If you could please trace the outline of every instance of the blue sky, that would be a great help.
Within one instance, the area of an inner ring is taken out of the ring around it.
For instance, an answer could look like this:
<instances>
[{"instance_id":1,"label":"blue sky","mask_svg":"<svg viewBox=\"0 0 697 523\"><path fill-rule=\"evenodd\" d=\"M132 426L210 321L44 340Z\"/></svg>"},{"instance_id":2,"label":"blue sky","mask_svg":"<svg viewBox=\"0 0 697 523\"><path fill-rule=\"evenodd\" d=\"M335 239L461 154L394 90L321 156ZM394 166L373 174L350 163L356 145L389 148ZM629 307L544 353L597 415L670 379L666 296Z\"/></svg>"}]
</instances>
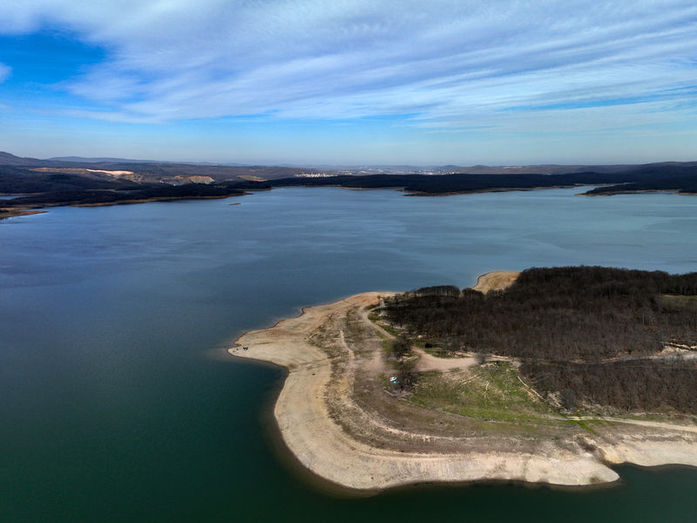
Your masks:
<instances>
[{"instance_id":1,"label":"blue sky","mask_svg":"<svg viewBox=\"0 0 697 523\"><path fill-rule=\"evenodd\" d=\"M472 1L254 0L244 1L200 0L121 1L5 0L0 17L0 150L36 157L71 155L223 162L317 164L437 164L632 163L668 160L697 160L697 4L693 1Z\"/></svg>"}]
</instances>

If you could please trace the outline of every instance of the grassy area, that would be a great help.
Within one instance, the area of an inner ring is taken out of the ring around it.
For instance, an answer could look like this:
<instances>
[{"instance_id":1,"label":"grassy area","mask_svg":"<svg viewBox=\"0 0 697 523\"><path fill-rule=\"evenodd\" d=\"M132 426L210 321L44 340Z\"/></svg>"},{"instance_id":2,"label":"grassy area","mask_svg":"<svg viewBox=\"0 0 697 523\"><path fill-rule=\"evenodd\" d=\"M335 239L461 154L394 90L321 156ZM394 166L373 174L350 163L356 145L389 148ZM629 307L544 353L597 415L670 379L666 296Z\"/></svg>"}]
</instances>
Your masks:
<instances>
[{"instance_id":1,"label":"grassy area","mask_svg":"<svg viewBox=\"0 0 697 523\"><path fill-rule=\"evenodd\" d=\"M598 421L596 420L575 420L571 419L566 421L572 425L578 426L583 429L595 435L596 431L589 425Z\"/></svg>"},{"instance_id":2,"label":"grassy area","mask_svg":"<svg viewBox=\"0 0 697 523\"><path fill-rule=\"evenodd\" d=\"M400 336L401 332L388 323L384 321L379 313L372 311L368 314L368 318L374 323L393 336Z\"/></svg>"},{"instance_id":3,"label":"grassy area","mask_svg":"<svg viewBox=\"0 0 697 523\"><path fill-rule=\"evenodd\" d=\"M496 362L464 371L444 373L436 372L429 372L421 374L415 389L409 400L418 405L429 408L438 409L465 416L486 420L516 422L540 421L557 423L547 417L555 414L547 404L531 395L519 379L517 371L510 362Z\"/></svg>"},{"instance_id":4,"label":"grassy area","mask_svg":"<svg viewBox=\"0 0 697 523\"><path fill-rule=\"evenodd\" d=\"M671 310L684 310L697 311L697 296L685 295L678 295L664 294L659 296L659 303L664 307Z\"/></svg>"},{"instance_id":5,"label":"grassy area","mask_svg":"<svg viewBox=\"0 0 697 523\"><path fill-rule=\"evenodd\" d=\"M376 312L373 311L369 312L368 317L373 323L377 323L380 319L380 315Z\"/></svg>"}]
</instances>

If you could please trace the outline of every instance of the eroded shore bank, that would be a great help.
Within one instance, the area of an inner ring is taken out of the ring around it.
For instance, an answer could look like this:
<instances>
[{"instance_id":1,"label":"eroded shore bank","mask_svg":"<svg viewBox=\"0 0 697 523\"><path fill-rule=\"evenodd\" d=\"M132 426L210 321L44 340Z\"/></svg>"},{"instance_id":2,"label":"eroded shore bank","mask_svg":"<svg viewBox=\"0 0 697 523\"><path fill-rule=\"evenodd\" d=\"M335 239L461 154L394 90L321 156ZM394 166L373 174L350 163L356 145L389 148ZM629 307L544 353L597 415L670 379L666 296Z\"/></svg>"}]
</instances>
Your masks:
<instances>
[{"instance_id":1,"label":"eroded shore bank","mask_svg":"<svg viewBox=\"0 0 697 523\"><path fill-rule=\"evenodd\" d=\"M667 423L658 425L627 419L600 420L591 430L562 418L506 422L474 419L416 405L397 394L391 394L385 384L391 370L384 354L383 341L392 336L368 318L368 309L389 293L370 292L352 296L334 303L305 308L300 316L281 321L271 328L244 333L228 351L234 356L270 362L287 368L289 373L274 407L274 415L284 442L300 463L322 478L351 489L374 490L415 483L508 480L575 486L609 483L618 480L618 475L609 465L623 463L651 466L671 464L697 465L697 427Z\"/></svg>"}]
</instances>

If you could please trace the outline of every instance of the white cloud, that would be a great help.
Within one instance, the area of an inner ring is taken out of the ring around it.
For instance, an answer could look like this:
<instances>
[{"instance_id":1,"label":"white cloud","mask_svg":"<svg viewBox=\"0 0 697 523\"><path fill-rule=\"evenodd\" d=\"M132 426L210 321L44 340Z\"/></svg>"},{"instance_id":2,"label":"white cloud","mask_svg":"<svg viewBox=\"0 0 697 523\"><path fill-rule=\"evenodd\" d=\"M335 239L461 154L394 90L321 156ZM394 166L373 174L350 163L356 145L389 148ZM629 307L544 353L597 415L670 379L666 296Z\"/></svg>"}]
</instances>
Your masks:
<instances>
[{"instance_id":1,"label":"white cloud","mask_svg":"<svg viewBox=\"0 0 697 523\"><path fill-rule=\"evenodd\" d=\"M11 72L11 68L8 66L4 64L0 63L0 83L6 80L9 76Z\"/></svg>"},{"instance_id":2,"label":"white cloud","mask_svg":"<svg viewBox=\"0 0 697 523\"><path fill-rule=\"evenodd\" d=\"M70 28L87 41L107 48L107 60L62 86L76 95L111 108L108 113L90 112L94 116L115 120L156 121L270 113L281 118L351 118L376 115L412 115L417 126L441 127L532 124L539 114L568 107L576 114L599 114L577 106L606 104L603 115L619 111L630 125L645 123L647 106L671 112L694 101L694 92L687 90L697 80L697 5L691 0L637 1L512 1L333 0L255 1L189 0L75 2L68 0L14 1L4 8L0 33L34 32L47 25ZM587 126L582 117L568 125Z\"/></svg>"}]
</instances>

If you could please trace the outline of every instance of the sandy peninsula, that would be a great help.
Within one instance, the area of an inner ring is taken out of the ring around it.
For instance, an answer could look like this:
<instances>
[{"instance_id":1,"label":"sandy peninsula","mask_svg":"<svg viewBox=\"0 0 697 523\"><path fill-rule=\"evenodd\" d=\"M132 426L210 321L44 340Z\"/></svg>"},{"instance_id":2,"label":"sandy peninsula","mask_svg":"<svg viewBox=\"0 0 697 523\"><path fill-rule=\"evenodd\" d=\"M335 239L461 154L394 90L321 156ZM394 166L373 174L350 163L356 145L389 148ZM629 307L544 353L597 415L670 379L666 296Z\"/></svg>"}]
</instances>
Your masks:
<instances>
[{"instance_id":1,"label":"sandy peninsula","mask_svg":"<svg viewBox=\"0 0 697 523\"><path fill-rule=\"evenodd\" d=\"M384 343L393 335L369 318L370 309L391 293L366 292L328 304L305 308L299 317L283 320L270 328L244 333L228 351L235 357L267 361L287 368L288 374L273 411L284 443L300 462L319 477L348 489L375 490L415 483L502 480L578 486L615 482L619 476L609 465L627 462L645 466L680 464L697 466L697 424L611 418L584 420L550 416L541 419L498 421L458 415L436 408L420 405L389 389L390 364L385 356ZM468 370L477 364L472 354L443 360L421 351L417 370L441 374L448 379L466 379ZM515 280L516 273L490 273L477 282L481 290L499 289Z\"/></svg>"}]
</instances>

